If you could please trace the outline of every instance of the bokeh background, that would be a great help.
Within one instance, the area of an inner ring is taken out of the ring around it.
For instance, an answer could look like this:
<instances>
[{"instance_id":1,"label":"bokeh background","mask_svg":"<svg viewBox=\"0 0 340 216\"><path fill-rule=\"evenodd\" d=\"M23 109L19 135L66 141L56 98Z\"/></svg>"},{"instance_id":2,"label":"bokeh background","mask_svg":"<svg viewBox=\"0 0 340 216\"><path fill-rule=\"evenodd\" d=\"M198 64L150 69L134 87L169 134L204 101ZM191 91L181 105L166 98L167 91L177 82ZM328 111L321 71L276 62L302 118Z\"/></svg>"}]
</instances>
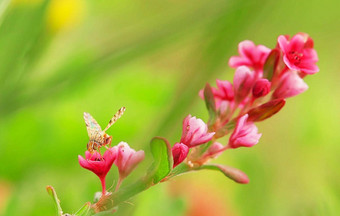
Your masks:
<instances>
[{"instance_id":1,"label":"bokeh background","mask_svg":"<svg viewBox=\"0 0 340 216\"><path fill-rule=\"evenodd\" d=\"M109 130L115 144L122 140L128 142L133 148L146 150L146 159L123 184L128 184L143 174L150 163L149 141L154 136L163 136L168 138L172 144L179 140L182 120L189 113L206 120L207 116L204 103L197 94L207 81L213 84L215 79L232 79L234 71L228 67L228 57L237 54L237 44L246 39L271 47L275 46L278 35L308 32L314 40L319 57L320 72L305 79L311 89L301 95L290 99L282 111L272 118L258 124L259 129L263 134L259 144L251 148L242 148L225 153L215 161L239 168L249 175L250 181L249 185L238 185L215 171L203 171L181 176L168 183L158 185L122 205L116 215L151 216L181 216L230 216L339 215L340 209L340 115L339 88L340 44L340 4L338 0L321 1L221 0L167 0L117 1L71 0L0 0L0 215L55 215L54 204L44 188L48 185L53 185L57 191L64 211L71 213L76 211L82 204L93 199L94 192L101 190L96 176L79 166L76 156L84 154L88 138L82 115L84 111L90 112L103 127L120 106L127 106L126 114ZM107 185L112 185L116 180L117 172L115 168L108 174Z\"/></svg>"}]
</instances>

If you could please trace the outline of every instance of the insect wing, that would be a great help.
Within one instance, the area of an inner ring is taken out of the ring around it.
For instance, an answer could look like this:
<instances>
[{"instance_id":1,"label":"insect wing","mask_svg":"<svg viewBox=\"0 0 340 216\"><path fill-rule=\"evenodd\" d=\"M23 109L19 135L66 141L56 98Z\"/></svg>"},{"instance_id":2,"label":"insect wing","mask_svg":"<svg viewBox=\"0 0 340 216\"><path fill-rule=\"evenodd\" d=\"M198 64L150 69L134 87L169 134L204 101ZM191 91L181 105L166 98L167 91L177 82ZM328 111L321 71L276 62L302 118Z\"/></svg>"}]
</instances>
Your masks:
<instances>
[{"instance_id":1,"label":"insect wing","mask_svg":"<svg viewBox=\"0 0 340 216\"><path fill-rule=\"evenodd\" d=\"M119 109L109 122L107 126L106 127L103 132L104 132L112 126L124 113L126 108L124 107L123 107Z\"/></svg>"},{"instance_id":2,"label":"insect wing","mask_svg":"<svg viewBox=\"0 0 340 216\"><path fill-rule=\"evenodd\" d=\"M84 119L86 124L88 135L91 141L91 139L93 139L99 135L102 131L101 127L100 126L94 118L88 113L84 112Z\"/></svg>"}]
</instances>

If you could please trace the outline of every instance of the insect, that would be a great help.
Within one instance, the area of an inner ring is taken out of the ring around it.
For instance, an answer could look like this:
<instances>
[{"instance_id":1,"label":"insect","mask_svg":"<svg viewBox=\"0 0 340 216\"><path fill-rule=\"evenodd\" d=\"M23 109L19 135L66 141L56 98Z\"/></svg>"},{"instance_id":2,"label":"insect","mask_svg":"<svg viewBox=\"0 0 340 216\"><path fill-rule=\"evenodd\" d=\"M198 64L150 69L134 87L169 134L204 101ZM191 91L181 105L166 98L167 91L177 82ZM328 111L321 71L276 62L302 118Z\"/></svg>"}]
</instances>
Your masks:
<instances>
[{"instance_id":1,"label":"insect","mask_svg":"<svg viewBox=\"0 0 340 216\"><path fill-rule=\"evenodd\" d=\"M85 112L84 113L84 118L86 125L89 138L89 141L87 145L87 149L92 153L96 150L100 148L101 146L105 146L109 144L111 144L112 136L109 136L106 132L123 114L125 110L125 107L121 107L117 112L110 120L108 124L104 130L102 130L100 126L97 122L89 113Z\"/></svg>"}]
</instances>

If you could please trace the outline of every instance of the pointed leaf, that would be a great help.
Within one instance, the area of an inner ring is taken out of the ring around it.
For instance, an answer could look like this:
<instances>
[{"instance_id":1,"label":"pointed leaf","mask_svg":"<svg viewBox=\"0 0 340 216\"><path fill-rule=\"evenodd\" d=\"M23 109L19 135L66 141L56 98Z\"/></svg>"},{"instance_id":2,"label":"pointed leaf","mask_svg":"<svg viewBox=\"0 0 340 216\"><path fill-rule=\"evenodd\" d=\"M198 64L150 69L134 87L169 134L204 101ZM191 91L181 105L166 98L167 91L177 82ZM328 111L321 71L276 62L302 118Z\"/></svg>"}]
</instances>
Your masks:
<instances>
[{"instance_id":1,"label":"pointed leaf","mask_svg":"<svg viewBox=\"0 0 340 216\"><path fill-rule=\"evenodd\" d=\"M252 109L248 112L249 118L248 116L248 121L250 121L255 122L264 120L272 116L281 110L285 104L285 99L275 99Z\"/></svg>"},{"instance_id":2,"label":"pointed leaf","mask_svg":"<svg viewBox=\"0 0 340 216\"><path fill-rule=\"evenodd\" d=\"M204 89L204 97L207 109L208 109L210 119L209 122L212 123L215 121L216 113L216 109L214 95L211 86L207 83Z\"/></svg>"},{"instance_id":3,"label":"pointed leaf","mask_svg":"<svg viewBox=\"0 0 340 216\"><path fill-rule=\"evenodd\" d=\"M235 168L217 164L208 164L200 167L199 169L203 169L216 170L221 172L227 177L233 180L238 183L242 184L246 184L249 183L249 179L245 173Z\"/></svg>"},{"instance_id":4,"label":"pointed leaf","mask_svg":"<svg viewBox=\"0 0 340 216\"><path fill-rule=\"evenodd\" d=\"M48 193L53 199L57 210L57 214L58 216L62 216L63 214L62 207L61 209L60 202L54 189L52 186L47 186L46 189Z\"/></svg>"},{"instance_id":5,"label":"pointed leaf","mask_svg":"<svg viewBox=\"0 0 340 216\"><path fill-rule=\"evenodd\" d=\"M164 138L158 137L156 137L152 139L150 144L151 152L154 158L154 161L151 167L151 173L154 185L160 181L168 175L172 169L173 165L173 160L172 156L171 147L168 141Z\"/></svg>"},{"instance_id":6,"label":"pointed leaf","mask_svg":"<svg viewBox=\"0 0 340 216\"><path fill-rule=\"evenodd\" d=\"M267 78L270 82L276 70L280 56L280 51L277 49L273 49L269 54L264 64L263 71L263 78Z\"/></svg>"}]
</instances>

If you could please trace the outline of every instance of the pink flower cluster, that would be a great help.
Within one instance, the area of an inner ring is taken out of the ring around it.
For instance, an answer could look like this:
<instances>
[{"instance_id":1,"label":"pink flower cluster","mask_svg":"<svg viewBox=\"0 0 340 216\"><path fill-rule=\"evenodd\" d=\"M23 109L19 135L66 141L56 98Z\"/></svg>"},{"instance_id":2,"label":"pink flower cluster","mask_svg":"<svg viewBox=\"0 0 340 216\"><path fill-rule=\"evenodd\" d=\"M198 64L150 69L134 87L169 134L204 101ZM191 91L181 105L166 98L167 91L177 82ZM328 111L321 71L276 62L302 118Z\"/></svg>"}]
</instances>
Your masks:
<instances>
[{"instance_id":1,"label":"pink flower cluster","mask_svg":"<svg viewBox=\"0 0 340 216\"><path fill-rule=\"evenodd\" d=\"M186 157L199 163L203 163L209 158L216 157L225 150L241 147L250 147L258 143L261 136L254 122L261 121L272 116L276 113L284 106L286 98L295 96L309 89L303 78L307 75L313 74L319 71L316 63L318 60L317 54L313 47L313 41L306 33L299 33L291 37L282 35L278 37L278 44L274 49L270 49L263 45L256 45L251 41L244 41L240 43L238 49L239 55L231 57L229 61L229 66L236 69L233 81L233 83L216 79L217 88L208 86L199 92L200 97L206 100L207 106L213 101L208 108L213 110L215 116L209 120L208 125L201 120L194 117L189 116L184 119L182 137L180 142L175 144L172 150L175 166L182 162ZM212 141L205 153L198 158L190 155L189 149L208 142ZM225 146L215 140L228 134L231 131L228 144ZM210 92L210 96L205 94L206 91Z\"/></svg>"},{"instance_id":2,"label":"pink flower cluster","mask_svg":"<svg viewBox=\"0 0 340 216\"><path fill-rule=\"evenodd\" d=\"M105 195L106 193L105 179L107 174L110 170L114 163L118 168L119 174L119 181L116 187L117 189L120 185L121 181L129 175L144 158L144 151L141 150L136 152L134 149L130 148L128 144L124 142L120 142L118 145L107 149L103 155L96 151L92 154L88 151L85 152L85 158L79 155L78 156L79 163L82 167L91 171L97 175L100 179L102 186L102 194Z\"/></svg>"},{"instance_id":3,"label":"pink flower cluster","mask_svg":"<svg viewBox=\"0 0 340 216\"><path fill-rule=\"evenodd\" d=\"M298 33L292 37L285 35L278 36L276 48L270 49L263 45L256 45L251 41L247 40L240 43L238 47L239 56L232 56L229 60L229 66L235 69L233 82L216 79L216 87L212 87L208 84L199 92L199 96L204 99L209 113L209 119L207 123L200 119L189 115L184 118L182 125L182 134L180 140L171 147L166 139L157 137L151 141L151 150L155 160L146 175L140 179L139 183L131 185L117 192L122 182L138 165L145 157L144 150L136 151L123 141L111 148L112 137L104 132L123 114L125 107L121 108L113 117L106 128L102 131L99 125L90 114L84 113L85 121L90 139L88 146L89 151L85 151L85 157L78 155L79 165L99 176L102 187L102 194L98 201L92 205L88 203L78 212L93 211L97 213L103 211L114 213L118 204L158 183L163 182L173 177L186 172L206 169L219 171L237 183L246 184L250 181L244 172L234 168L218 164L204 164L209 160L222 154L225 150L243 147L251 147L257 144L262 135L258 130L255 123L269 118L281 110L285 104L287 98L303 93L308 87L304 80L305 76L317 73L319 69L316 64L318 60L317 54L313 47L313 41L306 33ZM106 177L113 164L117 166L119 177L115 187L116 193L107 192L105 183ZM228 140L224 145L216 140L229 134ZM53 188L49 186L47 191L58 201L55 192ZM102 155L99 148L103 146L107 149ZM57 201L58 213L62 212L59 203ZM171 158L174 164L171 170ZM155 147L156 142L159 146Z\"/></svg>"},{"instance_id":4,"label":"pink flower cluster","mask_svg":"<svg viewBox=\"0 0 340 216\"><path fill-rule=\"evenodd\" d=\"M290 37L282 35L278 37L278 46L272 50L262 45L255 46L253 42L249 41L244 41L239 44L239 56L234 56L229 59L229 66L236 69L234 80L234 94L239 95L236 100L242 103L252 88L252 95L250 96L257 98L265 96L271 91L273 91L273 98L286 98L298 95L308 89L307 85L302 79L307 75L316 73L320 70L315 64L318 60L317 54L313 47L313 41L306 33L298 33L290 39ZM268 74L264 74L266 63L272 59L270 58L275 58L275 63L274 68L269 68L275 72L268 78ZM224 87L220 85L218 83L218 89L223 89ZM224 86L230 90L230 84L229 84ZM219 98L219 94L214 93L216 98Z\"/></svg>"},{"instance_id":5,"label":"pink flower cluster","mask_svg":"<svg viewBox=\"0 0 340 216\"><path fill-rule=\"evenodd\" d=\"M229 148L236 148L242 146L250 147L257 143L261 135L257 133L257 129L253 122L265 119L280 110L284 104L284 99L295 96L307 90L309 86L302 80L306 75L318 72L319 70L315 63L318 61L317 53L313 48L313 41L306 33L298 33L290 39L290 37L282 35L278 37L278 45L272 50L262 45L257 46L251 41L244 41L239 44L239 56L232 56L229 61L229 66L236 69L233 85L227 81L216 80L217 88L212 89L216 108L219 114L219 120L217 128L222 127L228 123L234 115L236 109L240 109L239 113L235 119L237 122L236 127L229 140ZM227 104L227 107L221 107L222 103ZM202 90L199 95L204 98ZM265 97L271 93L271 97ZM234 98L229 96L234 94Z\"/></svg>"},{"instance_id":6,"label":"pink flower cluster","mask_svg":"<svg viewBox=\"0 0 340 216\"><path fill-rule=\"evenodd\" d=\"M313 74L319 71L316 65L318 59L317 54L313 47L313 41L306 33L299 33L291 37L282 35L278 37L278 44L273 50L261 45L256 45L251 41L244 41L240 43L238 49L239 55L231 57L229 61L229 66L236 69L233 82L216 80L217 88L212 87L208 84L199 94L205 101L209 112L210 118L207 124L201 119L189 115L183 119L182 135L180 141L175 143L172 149L173 167L177 166L187 158L187 164L200 166L210 159L218 156L227 149L233 149L241 147L251 147L257 144L262 134L258 133L258 129L254 123L267 119L279 111L285 104L285 99L299 94L307 90L308 86L303 80L305 76ZM119 179L116 188L118 188L122 180L127 177L144 158L144 152L131 149L127 143L122 142L109 149L102 155L98 152L91 153L86 150L85 157L78 156L79 162L81 166L95 173L101 179L104 194L106 193L105 178L113 163L118 167ZM231 132L227 145L220 144L217 139L225 136Z\"/></svg>"}]
</instances>

